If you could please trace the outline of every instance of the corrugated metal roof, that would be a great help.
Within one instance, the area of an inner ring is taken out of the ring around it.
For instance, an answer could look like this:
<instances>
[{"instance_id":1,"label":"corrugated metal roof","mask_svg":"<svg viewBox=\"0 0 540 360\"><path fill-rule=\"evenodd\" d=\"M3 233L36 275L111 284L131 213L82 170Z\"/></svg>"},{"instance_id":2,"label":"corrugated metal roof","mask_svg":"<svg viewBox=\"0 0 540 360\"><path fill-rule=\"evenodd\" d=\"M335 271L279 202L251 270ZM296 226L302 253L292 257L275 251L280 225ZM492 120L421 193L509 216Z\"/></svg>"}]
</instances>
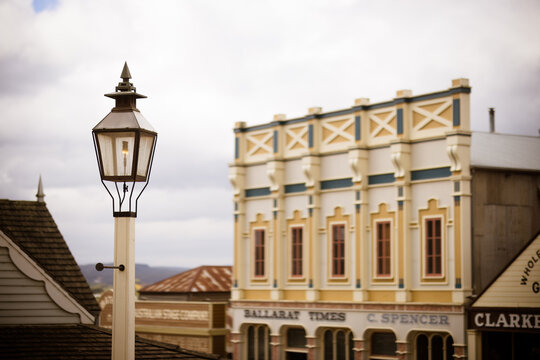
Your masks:
<instances>
[{"instance_id":1,"label":"corrugated metal roof","mask_svg":"<svg viewBox=\"0 0 540 360\"><path fill-rule=\"evenodd\" d=\"M494 133L473 132L471 142L471 167L481 167L507 169L526 170L540 171L540 137L500 134Z\"/></svg>"},{"instance_id":2,"label":"corrugated metal roof","mask_svg":"<svg viewBox=\"0 0 540 360\"><path fill-rule=\"evenodd\" d=\"M149 292L187 293L192 292L229 292L231 288L232 278L232 266L201 266L168 278L147 286L140 290L140 293Z\"/></svg>"}]
</instances>

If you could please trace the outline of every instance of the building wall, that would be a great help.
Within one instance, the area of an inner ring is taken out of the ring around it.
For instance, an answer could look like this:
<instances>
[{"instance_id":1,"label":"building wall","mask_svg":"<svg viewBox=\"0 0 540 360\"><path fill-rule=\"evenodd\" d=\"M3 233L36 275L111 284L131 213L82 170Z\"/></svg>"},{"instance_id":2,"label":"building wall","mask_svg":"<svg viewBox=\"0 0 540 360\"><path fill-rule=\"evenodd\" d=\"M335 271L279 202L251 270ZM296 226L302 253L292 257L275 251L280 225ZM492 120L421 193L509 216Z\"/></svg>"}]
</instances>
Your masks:
<instances>
[{"instance_id":1,"label":"building wall","mask_svg":"<svg viewBox=\"0 0 540 360\"><path fill-rule=\"evenodd\" d=\"M449 91L411 98L410 93L400 93L394 102L370 105L361 99L350 110L326 113L315 107L305 118L286 120L278 116L276 122L247 128L242 122L235 129L237 150L230 177L235 189L235 263L233 299L288 299L303 300L325 298L329 300L359 299L365 301L377 301L383 299L402 302L433 298L427 292L446 291L440 301L461 303L471 288L470 273L467 269L469 239L470 177L468 172L469 150L468 88L463 80L458 80ZM423 243L423 218L429 214L439 216L443 220L444 274L437 280L427 279L422 275ZM391 221L391 275L385 279L377 278L373 264L375 238L374 227L382 220ZM332 224L346 223L346 275L339 280L331 277L329 266L330 231ZM301 278L290 279L290 227L303 226L305 239L304 272ZM265 229L265 275L254 277L254 254L253 231ZM388 291L383 296L378 290Z\"/></svg>"},{"instance_id":2,"label":"building wall","mask_svg":"<svg viewBox=\"0 0 540 360\"><path fill-rule=\"evenodd\" d=\"M61 308L51 299L46 290L44 282L35 280L30 278L21 271L13 262L6 247L0 247L0 324L40 324L63 323L80 323L80 318L78 314L73 314L66 311Z\"/></svg>"},{"instance_id":3,"label":"building wall","mask_svg":"<svg viewBox=\"0 0 540 360\"><path fill-rule=\"evenodd\" d=\"M474 257L473 262L474 286L476 293L480 293L529 240L540 231L540 173L504 171L489 169L475 168L473 172L472 188L473 192L473 251Z\"/></svg>"},{"instance_id":4,"label":"building wall","mask_svg":"<svg viewBox=\"0 0 540 360\"><path fill-rule=\"evenodd\" d=\"M242 360L249 347L246 342L254 330L249 324L258 324L255 330L270 336L278 359L282 354L286 329L300 326L305 329L308 346L291 351L307 351L310 359L318 358L324 329L343 327L355 342L356 359L368 356L370 336L377 331L393 331L401 358L414 351L415 334L422 328L452 336L459 348L457 355L464 355L464 304L472 289L470 258L470 175L469 88L467 79L457 79L448 90L414 97L408 90L398 91L394 100L371 105L367 99L358 99L350 109L325 113L319 108L311 108L305 117L287 120L283 115L277 115L272 123L249 127L244 123L237 123L235 129L235 160L230 166L230 177L234 192L235 242L232 299L234 356ZM440 220L442 272L436 276L426 274L426 222L427 218ZM377 229L389 225L390 266L388 275L380 276L377 270ZM344 225L344 263L332 260L334 225ZM293 231L302 228L302 265L300 274L293 273ZM414 324L406 321L411 317L433 316L444 313L452 323ZM403 321L392 324L376 320L403 316ZM335 267L343 265L343 273L335 276ZM260 240L260 230L264 230L264 245Z\"/></svg>"}]
</instances>

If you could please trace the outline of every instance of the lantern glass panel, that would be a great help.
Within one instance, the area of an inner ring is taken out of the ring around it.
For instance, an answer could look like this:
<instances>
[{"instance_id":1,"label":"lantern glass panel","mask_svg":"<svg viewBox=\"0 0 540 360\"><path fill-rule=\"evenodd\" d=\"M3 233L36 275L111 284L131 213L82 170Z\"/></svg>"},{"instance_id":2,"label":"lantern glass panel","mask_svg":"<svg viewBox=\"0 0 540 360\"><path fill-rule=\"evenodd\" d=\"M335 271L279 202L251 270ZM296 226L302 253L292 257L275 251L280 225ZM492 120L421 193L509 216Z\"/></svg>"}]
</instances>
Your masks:
<instances>
[{"instance_id":1,"label":"lantern glass panel","mask_svg":"<svg viewBox=\"0 0 540 360\"><path fill-rule=\"evenodd\" d=\"M137 176L142 176L146 178L148 174L149 166L150 161L155 139L155 135L149 134L143 132L140 136L139 147L139 153L137 169Z\"/></svg>"},{"instance_id":2,"label":"lantern glass panel","mask_svg":"<svg viewBox=\"0 0 540 360\"><path fill-rule=\"evenodd\" d=\"M102 163L104 176L132 176L132 171L135 137L135 132L106 132L97 134L100 151L100 155Z\"/></svg>"}]
</instances>

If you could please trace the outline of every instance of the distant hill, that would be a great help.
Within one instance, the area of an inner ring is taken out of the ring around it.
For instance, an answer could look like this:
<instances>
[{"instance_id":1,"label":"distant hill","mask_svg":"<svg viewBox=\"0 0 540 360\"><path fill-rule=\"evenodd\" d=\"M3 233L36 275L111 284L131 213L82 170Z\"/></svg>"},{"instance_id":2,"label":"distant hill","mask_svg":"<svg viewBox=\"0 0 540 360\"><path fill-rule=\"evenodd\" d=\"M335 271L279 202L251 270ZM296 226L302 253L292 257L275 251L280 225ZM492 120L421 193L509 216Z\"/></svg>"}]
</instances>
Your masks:
<instances>
[{"instance_id":1,"label":"distant hill","mask_svg":"<svg viewBox=\"0 0 540 360\"><path fill-rule=\"evenodd\" d=\"M177 267L154 267L144 264L135 264L135 275L137 284L142 287L156 282L162 280L190 269L191 268ZM95 268L95 264L87 264L80 266L82 272L90 286L95 293L99 293L108 288L112 288L113 284L113 272L116 270L109 269L105 269L99 273ZM109 263L104 265L113 265Z\"/></svg>"}]
</instances>

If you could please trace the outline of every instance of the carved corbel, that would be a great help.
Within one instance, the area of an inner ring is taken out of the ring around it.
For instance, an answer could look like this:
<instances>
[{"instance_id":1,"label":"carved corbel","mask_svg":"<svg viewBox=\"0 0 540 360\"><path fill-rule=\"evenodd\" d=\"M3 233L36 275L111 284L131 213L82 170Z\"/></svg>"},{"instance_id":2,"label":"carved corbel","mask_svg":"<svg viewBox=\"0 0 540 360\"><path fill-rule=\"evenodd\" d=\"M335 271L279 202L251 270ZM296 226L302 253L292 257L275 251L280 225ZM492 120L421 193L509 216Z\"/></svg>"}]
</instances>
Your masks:
<instances>
[{"instance_id":1,"label":"carved corbel","mask_svg":"<svg viewBox=\"0 0 540 360\"><path fill-rule=\"evenodd\" d=\"M267 176L269 177L270 183L270 189L271 191L275 191L279 190L280 185L282 185L283 179L282 180L283 170L283 166L282 162L272 161L267 163Z\"/></svg>"},{"instance_id":2,"label":"carved corbel","mask_svg":"<svg viewBox=\"0 0 540 360\"><path fill-rule=\"evenodd\" d=\"M461 162L458 153L458 145L454 144L447 146L447 153L450 159L451 165L450 170L453 171L460 171L461 169Z\"/></svg>"},{"instance_id":3,"label":"carved corbel","mask_svg":"<svg viewBox=\"0 0 540 360\"><path fill-rule=\"evenodd\" d=\"M240 193L244 187L245 172L243 167L233 166L229 168L229 180L233 188L233 193L235 196L240 194Z\"/></svg>"},{"instance_id":4,"label":"carved corbel","mask_svg":"<svg viewBox=\"0 0 540 360\"><path fill-rule=\"evenodd\" d=\"M391 155L391 159L394 169L394 174L395 178L405 177L410 170L410 145L405 143L396 143L392 144L391 149L392 150Z\"/></svg>"},{"instance_id":5,"label":"carved corbel","mask_svg":"<svg viewBox=\"0 0 540 360\"><path fill-rule=\"evenodd\" d=\"M400 152L396 152L391 154L391 160L394 167L394 175L396 178L403 177L405 173L405 171L403 165L403 160L402 153Z\"/></svg>"},{"instance_id":6,"label":"carved corbel","mask_svg":"<svg viewBox=\"0 0 540 360\"><path fill-rule=\"evenodd\" d=\"M351 150L349 153L349 165L351 169L352 173L352 178L353 182L361 182L363 177L363 173L367 170L367 156L364 151L360 150Z\"/></svg>"},{"instance_id":7,"label":"carved corbel","mask_svg":"<svg viewBox=\"0 0 540 360\"><path fill-rule=\"evenodd\" d=\"M313 187L318 180L319 174L319 158L310 156L302 158L302 168L304 175L306 179L306 187Z\"/></svg>"}]
</instances>

